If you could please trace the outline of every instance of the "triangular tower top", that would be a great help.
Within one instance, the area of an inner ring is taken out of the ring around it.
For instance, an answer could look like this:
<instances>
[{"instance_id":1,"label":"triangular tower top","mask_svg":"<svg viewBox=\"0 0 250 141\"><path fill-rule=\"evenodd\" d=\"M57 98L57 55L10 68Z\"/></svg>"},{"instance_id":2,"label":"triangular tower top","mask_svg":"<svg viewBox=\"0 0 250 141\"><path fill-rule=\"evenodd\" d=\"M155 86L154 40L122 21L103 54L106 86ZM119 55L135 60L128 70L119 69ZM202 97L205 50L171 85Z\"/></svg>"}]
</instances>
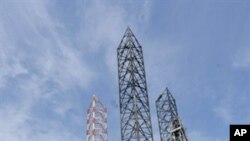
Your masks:
<instances>
[{"instance_id":1,"label":"triangular tower top","mask_svg":"<svg viewBox=\"0 0 250 141\"><path fill-rule=\"evenodd\" d=\"M169 107L171 110L175 110L173 112L176 114L174 115L178 115L177 109L176 102L173 96L169 90L167 86L166 88L161 95L157 98L156 103L164 101L165 103L166 101L165 105L167 102Z\"/></svg>"},{"instance_id":2,"label":"triangular tower top","mask_svg":"<svg viewBox=\"0 0 250 141\"><path fill-rule=\"evenodd\" d=\"M135 36L132 31L130 27L128 26L126 30L122 39L118 48L124 48L125 46L128 47L134 47L139 48L141 47Z\"/></svg>"},{"instance_id":3,"label":"triangular tower top","mask_svg":"<svg viewBox=\"0 0 250 141\"><path fill-rule=\"evenodd\" d=\"M91 104L90 104L89 108L93 107L100 108L104 108L103 104L102 103L97 96L93 95Z\"/></svg>"},{"instance_id":4,"label":"triangular tower top","mask_svg":"<svg viewBox=\"0 0 250 141\"><path fill-rule=\"evenodd\" d=\"M125 32L124 36L134 36L133 32L132 31L129 26L128 26Z\"/></svg>"}]
</instances>

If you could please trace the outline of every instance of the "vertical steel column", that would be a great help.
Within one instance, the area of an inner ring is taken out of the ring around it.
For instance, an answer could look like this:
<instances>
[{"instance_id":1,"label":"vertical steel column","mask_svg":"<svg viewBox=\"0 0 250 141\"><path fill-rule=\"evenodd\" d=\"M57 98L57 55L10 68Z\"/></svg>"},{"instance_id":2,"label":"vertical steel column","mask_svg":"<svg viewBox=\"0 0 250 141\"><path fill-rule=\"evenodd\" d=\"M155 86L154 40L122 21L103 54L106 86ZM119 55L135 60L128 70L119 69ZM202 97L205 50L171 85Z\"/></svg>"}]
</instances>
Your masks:
<instances>
[{"instance_id":1,"label":"vertical steel column","mask_svg":"<svg viewBox=\"0 0 250 141\"><path fill-rule=\"evenodd\" d=\"M128 27L123 37L117 50L118 64L119 90L120 107L121 129L121 135L122 141L153 141L152 125L151 124L150 110L148 96L146 81L145 70L144 65L142 48L130 28Z\"/></svg>"},{"instance_id":2,"label":"vertical steel column","mask_svg":"<svg viewBox=\"0 0 250 141\"><path fill-rule=\"evenodd\" d=\"M167 87L161 95L160 95L156 101L156 105L158 120L159 127L160 133L161 141L188 141L188 139L187 139L183 125L182 125L179 117L175 100Z\"/></svg>"},{"instance_id":3,"label":"vertical steel column","mask_svg":"<svg viewBox=\"0 0 250 141\"><path fill-rule=\"evenodd\" d=\"M93 96L93 99L89 107L87 117L87 132L86 130L87 137L87 141L107 141L107 107L106 109L96 96Z\"/></svg>"}]
</instances>

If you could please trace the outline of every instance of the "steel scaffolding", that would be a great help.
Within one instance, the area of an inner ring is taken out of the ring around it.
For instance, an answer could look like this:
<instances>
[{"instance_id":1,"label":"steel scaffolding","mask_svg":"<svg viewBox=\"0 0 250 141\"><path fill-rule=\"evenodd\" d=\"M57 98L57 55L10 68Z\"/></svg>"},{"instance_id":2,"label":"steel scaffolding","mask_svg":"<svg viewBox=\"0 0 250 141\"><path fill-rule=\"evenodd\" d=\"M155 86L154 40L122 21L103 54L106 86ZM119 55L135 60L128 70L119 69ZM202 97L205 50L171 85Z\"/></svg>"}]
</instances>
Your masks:
<instances>
[{"instance_id":1,"label":"steel scaffolding","mask_svg":"<svg viewBox=\"0 0 250 141\"><path fill-rule=\"evenodd\" d=\"M87 137L87 141L107 141L107 110L96 96L95 97L94 95L91 103L87 112L87 132L86 130Z\"/></svg>"},{"instance_id":2,"label":"steel scaffolding","mask_svg":"<svg viewBox=\"0 0 250 141\"><path fill-rule=\"evenodd\" d=\"M126 30L124 35L117 50L118 66L119 88L120 109L121 127L121 135L122 141L153 141L153 135L151 122L149 102L146 82L145 69L144 65L142 48L135 36L129 27Z\"/></svg>"},{"instance_id":3,"label":"steel scaffolding","mask_svg":"<svg viewBox=\"0 0 250 141\"><path fill-rule=\"evenodd\" d=\"M160 133L161 141L188 141L187 137L186 136L184 128L182 124L178 115L178 113L176 103L174 98L168 89L167 87L161 95L160 95L156 101L156 105L158 120L159 127Z\"/></svg>"}]
</instances>

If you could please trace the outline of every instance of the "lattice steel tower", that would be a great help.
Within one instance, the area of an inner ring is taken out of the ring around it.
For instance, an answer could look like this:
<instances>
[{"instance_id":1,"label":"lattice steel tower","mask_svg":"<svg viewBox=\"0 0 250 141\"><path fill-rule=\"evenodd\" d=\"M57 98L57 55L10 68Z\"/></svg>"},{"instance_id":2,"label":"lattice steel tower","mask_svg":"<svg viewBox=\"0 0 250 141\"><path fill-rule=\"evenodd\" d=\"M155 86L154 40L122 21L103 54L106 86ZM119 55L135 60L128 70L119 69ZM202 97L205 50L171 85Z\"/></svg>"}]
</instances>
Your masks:
<instances>
[{"instance_id":1,"label":"lattice steel tower","mask_svg":"<svg viewBox=\"0 0 250 141\"><path fill-rule=\"evenodd\" d=\"M86 130L87 137L87 141L107 141L107 110L96 96L95 97L94 95L91 103L87 112L87 132Z\"/></svg>"},{"instance_id":2,"label":"lattice steel tower","mask_svg":"<svg viewBox=\"0 0 250 141\"><path fill-rule=\"evenodd\" d=\"M126 30L124 35L117 50L118 64L119 89L120 108L121 126L121 135L122 141L153 141L152 125L151 124L150 110L148 96L146 81L145 71L143 59L143 55L142 48L130 28L128 27Z\"/></svg>"},{"instance_id":3,"label":"lattice steel tower","mask_svg":"<svg viewBox=\"0 0 250 141\"><path fill-rule=\"evenodd\" d=\"M161 95L160 95L156 101L156 105L158 120L159 127L160 133L161 141L188 141L184 128L179 118L176 104L175 100L167 87Z\"/></svg>"}]
</instances>

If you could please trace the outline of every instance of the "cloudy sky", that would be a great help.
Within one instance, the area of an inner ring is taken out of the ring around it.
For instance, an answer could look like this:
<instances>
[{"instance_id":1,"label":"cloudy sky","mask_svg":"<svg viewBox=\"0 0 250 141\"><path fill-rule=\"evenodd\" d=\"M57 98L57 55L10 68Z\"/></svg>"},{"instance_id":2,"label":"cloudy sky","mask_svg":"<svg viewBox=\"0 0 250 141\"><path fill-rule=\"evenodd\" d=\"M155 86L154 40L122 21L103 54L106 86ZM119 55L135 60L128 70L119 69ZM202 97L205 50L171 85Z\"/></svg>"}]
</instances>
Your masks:
<instances>
[{"instance_id":1,"label":"cloudy sky","mask_svg":"<svg viewBox=\"0 0 250 141\"><path fill-rule=\"evenodd\" d=\"M250 2L246 0L168 0L164 1L142 0L135 1L131 0L124 1L120 0L15 0L0 0L0 141L82 141L86 140L86 112L91 100L92 95L97 95L108 109L109 141L115 141L120 140L118 84L116 54L116 50L127 26L130 26L143 48L145 63L155 141L159 141L159 134L154 101L167 86L176 100L180 116L187 131L188 138L192 141L229 141L229 124L250 123L250 108L249 104L250 76Z\"/></svg>"}]
</instances>

